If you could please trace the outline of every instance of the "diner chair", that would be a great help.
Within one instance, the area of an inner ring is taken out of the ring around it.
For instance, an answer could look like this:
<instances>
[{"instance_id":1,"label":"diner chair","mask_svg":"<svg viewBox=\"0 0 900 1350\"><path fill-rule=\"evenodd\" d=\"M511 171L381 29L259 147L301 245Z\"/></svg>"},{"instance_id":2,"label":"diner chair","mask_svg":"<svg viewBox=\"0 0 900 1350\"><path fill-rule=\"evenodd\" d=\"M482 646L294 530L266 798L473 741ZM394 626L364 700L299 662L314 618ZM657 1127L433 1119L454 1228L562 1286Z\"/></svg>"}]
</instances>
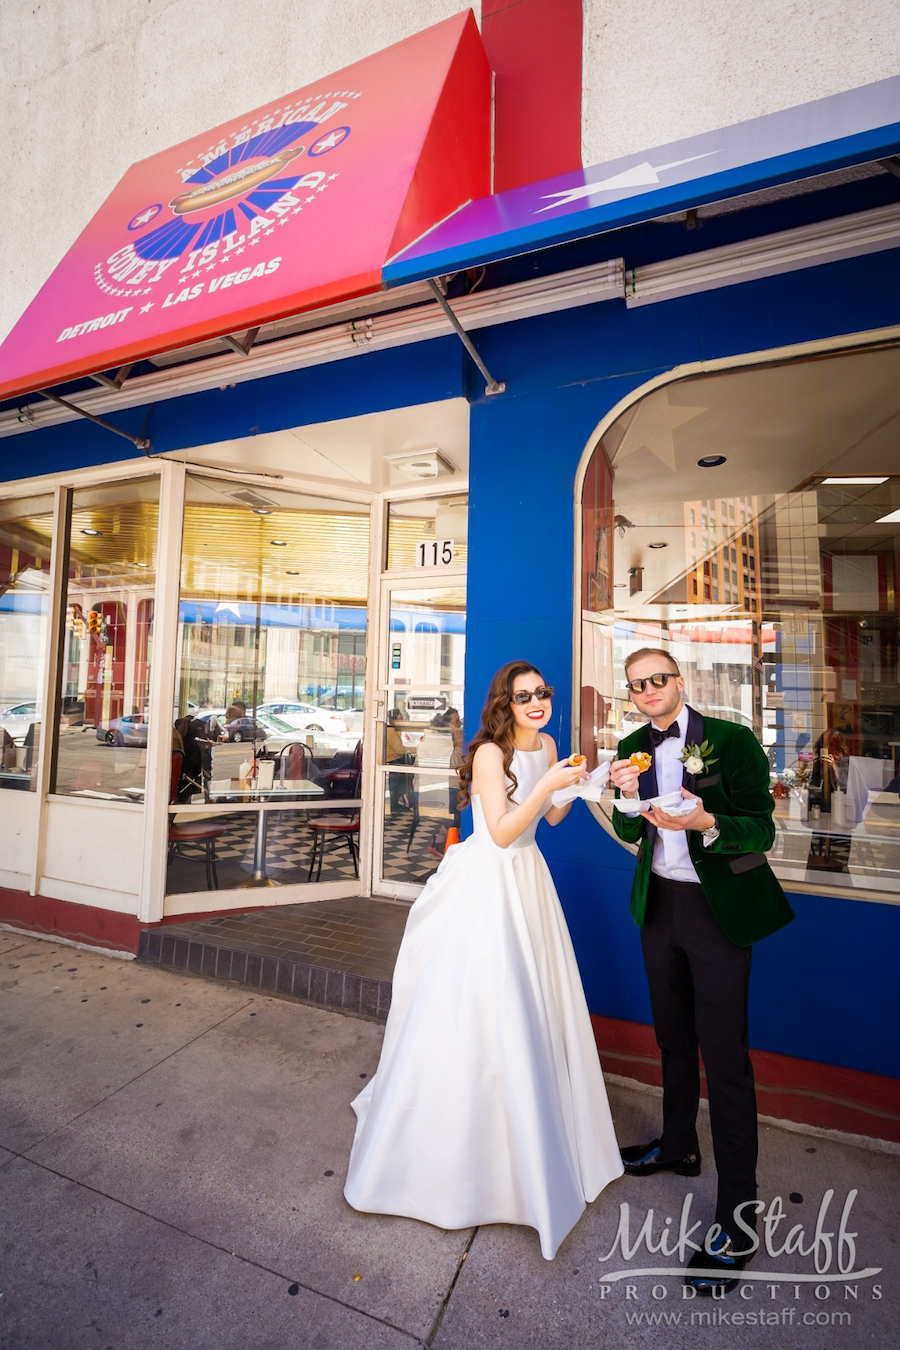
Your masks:
<instances>
[{"instance_id":1,"label":"diner chair","mask_svg":"<svg viewBox=\"0 0 900 1350\"><path fill-rule=\"evenodd\" d=\"M309 767L312 756L308 747L300 742L288 742L281 750L278 757L282 761L287 754L284 777L286 781L308 780L310 778ZM278 772L275 779L279 777Z\"/></svg>"},{"instance_id":2,"label":"diner chair","mask_svg":"<svg viewBox=\"0 0 900 1350\"><path fill-rule=\"evenodd\" d=\"M339 768L328 771L323 774L321 780L328 796L342 798L353 798L358 796L359 783L362 769L362 740L356 743L350 762Z\"/></svg>"},{"instance_id":3,"label":"diner chair","mask_svg":"<svg viewBox=\"0 0 900 1350\"><path fill-rule=\"evenodd\" d=\"M320 880L323 860L326 849L339 847L342 841L346 841L353 865L355 877L359 876L359 854L358 839L360 828L360 814L358 809L350 816L336 816L329 812L323 812L318 818L308 821L308 827L312 835L313 843L307 880L311 881L316 870L315 881ZM353 798L358 797L360 776L359 771L349 785L350 791L343 794Z\"/></svg>"},{"instance_id":4,"label":"diner chair","mask_svg":"<svg viewBox=\"0 0 900 1350\"><path fill-rule=\"evenodd\" d=\"M217 862L215 847L216 840L226 833L226 826L207 820L188 821L170 824L168 835L170 858L176 854L180 844L198 844L203 846L206 869L207 890L218 889ZM172 754L170 778L170 804L176 804L182 770L183 756L177 751ZM181 853L189 861L201 861Z\"/></svg>"}]
</instances>

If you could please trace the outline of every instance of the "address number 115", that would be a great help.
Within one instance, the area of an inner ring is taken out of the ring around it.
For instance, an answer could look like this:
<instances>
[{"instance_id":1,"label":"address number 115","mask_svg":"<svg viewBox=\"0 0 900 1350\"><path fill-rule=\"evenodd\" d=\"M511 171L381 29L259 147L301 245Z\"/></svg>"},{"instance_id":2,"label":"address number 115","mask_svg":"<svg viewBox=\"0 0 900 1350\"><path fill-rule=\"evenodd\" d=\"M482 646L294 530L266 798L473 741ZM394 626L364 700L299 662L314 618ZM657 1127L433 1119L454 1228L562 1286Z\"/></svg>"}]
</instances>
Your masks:
<instances>
[{"instance_id":1,"label":"address number 115","mask_svg":"<svg viewBox=\"0 0 900 1350\"><path fill-rule=\"evenodd\" d=\"M453 540L432 540L419 542L416 547L416 567L436 567L452 565L454 558L454 549Z\"/></svg>"}]
</instances>

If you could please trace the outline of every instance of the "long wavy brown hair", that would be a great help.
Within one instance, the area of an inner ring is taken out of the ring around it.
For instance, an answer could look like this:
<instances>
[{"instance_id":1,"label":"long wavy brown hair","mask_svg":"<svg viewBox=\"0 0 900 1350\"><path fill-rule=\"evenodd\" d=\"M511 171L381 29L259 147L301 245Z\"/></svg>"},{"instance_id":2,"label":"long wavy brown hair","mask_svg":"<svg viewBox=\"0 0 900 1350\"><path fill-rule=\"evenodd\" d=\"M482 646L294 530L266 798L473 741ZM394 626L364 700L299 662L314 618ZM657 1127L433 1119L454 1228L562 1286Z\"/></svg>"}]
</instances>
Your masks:
<instances>
[{"instance_id":1,"label":"long wavy brown hair","mask_svg":"<svg viewBox=\"0 0 900 1350\"><path fill-rule=\"evenodd\" d=\"M521 675L535 673L543 680L542 674L533 663L525 660L516 660L506 664L493 676L481 715L481 727L470 742L462 764L458 771L460 786L458 808L463 808L470 804L474 754L483 743L495 743L502 749L504 773L512 780L506 796L511 799L519 784L512 770L512 762L516 747L513 715L511 704L514 682Z\"/></svg>"}]
</instances>

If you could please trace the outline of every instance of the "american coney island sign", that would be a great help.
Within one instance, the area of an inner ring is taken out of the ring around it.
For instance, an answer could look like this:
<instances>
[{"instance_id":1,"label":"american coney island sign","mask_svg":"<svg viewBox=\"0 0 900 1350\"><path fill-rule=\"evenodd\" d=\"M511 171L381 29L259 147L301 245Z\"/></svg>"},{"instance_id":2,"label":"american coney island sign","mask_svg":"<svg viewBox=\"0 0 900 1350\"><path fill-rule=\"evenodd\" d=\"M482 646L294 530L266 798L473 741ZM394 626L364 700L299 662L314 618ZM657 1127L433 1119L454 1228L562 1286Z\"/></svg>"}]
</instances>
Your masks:
<instances>
[{"instance_id":1,"label":"american coney island sign","mask_svg":"<svg viewBox=\"0 0 900 1350\"><path fill-rule=\"evenodd\" d=\"M467 12L247 115L131 166L0 348L0 399L37 389L381 289L383 262L467 200L489 190L490 72L473 16Z\"/></svg>"}]
</instances>

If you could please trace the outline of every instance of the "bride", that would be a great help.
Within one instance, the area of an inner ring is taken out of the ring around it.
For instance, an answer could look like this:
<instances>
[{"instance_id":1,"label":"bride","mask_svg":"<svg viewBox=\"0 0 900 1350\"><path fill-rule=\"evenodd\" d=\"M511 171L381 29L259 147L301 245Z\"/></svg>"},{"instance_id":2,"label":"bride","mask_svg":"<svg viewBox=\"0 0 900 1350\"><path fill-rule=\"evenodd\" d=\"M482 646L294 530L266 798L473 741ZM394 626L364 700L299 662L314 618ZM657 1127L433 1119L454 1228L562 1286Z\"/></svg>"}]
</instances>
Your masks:
<instances>
[{"instance_id":1,"label":"bride","mask_svg":"<svg viewBox=\"0 0 900 1350\"><path fill-rule=\"evenodd\" d=\"M358 1118L344 1195L357 1210L410 1217L450 1230L491 1223L525 1224L538 1230L543 1257L551 1259L590 1201L623 1170L580 977L567 927L551 877L533 836L541 818L557 825L571 807L551 807L550 793L578 783L585 770L558 759L553 739L542 731L549 721L553 691L529 662L513 661L499 670L492 680L478 731L460 769L460 807L471 797L474 831L463 843L450 849L411 909L394 971L392 1000L378 1070L352 1104Z\"/></svg>"}]
</instances>

